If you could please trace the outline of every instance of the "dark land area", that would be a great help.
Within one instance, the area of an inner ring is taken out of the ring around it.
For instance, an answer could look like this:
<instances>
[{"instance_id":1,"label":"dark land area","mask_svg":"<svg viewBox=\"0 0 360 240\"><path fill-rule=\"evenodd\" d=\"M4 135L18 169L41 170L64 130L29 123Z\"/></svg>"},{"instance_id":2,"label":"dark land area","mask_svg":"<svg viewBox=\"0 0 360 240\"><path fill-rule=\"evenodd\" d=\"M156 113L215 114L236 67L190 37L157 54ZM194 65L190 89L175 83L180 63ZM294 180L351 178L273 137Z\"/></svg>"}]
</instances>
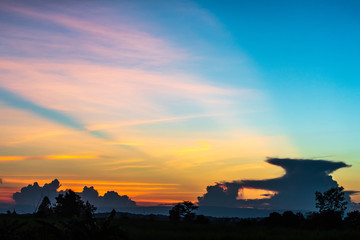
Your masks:
<instances>
[{"instance_id":1,"label":"dark land area","mask_svg":"<svg viewBox=\"0 0 360 240\"><path fill-rule=\"evenodd\" d=\"M191 221L179 220L181 221L170 221L169 216L161 215L143 215L124 213L117 213L113 212L113 214L105 213L96 215L91 219L72 217L74 218L45 217L40 217L32 214L22 215L4 214L0 215L0 239L56 239L145 239L247 239L340 239L360 239L360 233L359 222L352 224L346 220L342 220L334 224L323 219L317 219L313 217L305 218L298 218L288 212L281 215L274 213L266 218L251 218L247 219L233 218L222 218L206 217L201 215L197 216Z\"/></svg>"},{"instance_id":2,"label":"dark land area","mask_svg":"<svg viewBox=\"0 0 360 240\"><path fill-rule=\"evenodd\" d=\"M299 212L285 211L281 213L273 212L266 217L260 218L223 218L206 216L196 213L199 206L189 201L184 201L173 206L169 211L169 215L139 214L111 211L111 213L95 213L96 207L88 202L84 202L79 195L70 190L56 197L56 203L52 204L48 197L44 197L42 202L34 214L19 214L9 211L5 214L0 214L0 239L5 240L57 240L100 239L104 240L139 239L215 239L325 239L360 239L360 212L355 210L345 214L347 204L342 187L334 187L323 193L316 192L316 207L320 210L316 212L310 212L305 215Z\"/></svg>"}]
</instances>

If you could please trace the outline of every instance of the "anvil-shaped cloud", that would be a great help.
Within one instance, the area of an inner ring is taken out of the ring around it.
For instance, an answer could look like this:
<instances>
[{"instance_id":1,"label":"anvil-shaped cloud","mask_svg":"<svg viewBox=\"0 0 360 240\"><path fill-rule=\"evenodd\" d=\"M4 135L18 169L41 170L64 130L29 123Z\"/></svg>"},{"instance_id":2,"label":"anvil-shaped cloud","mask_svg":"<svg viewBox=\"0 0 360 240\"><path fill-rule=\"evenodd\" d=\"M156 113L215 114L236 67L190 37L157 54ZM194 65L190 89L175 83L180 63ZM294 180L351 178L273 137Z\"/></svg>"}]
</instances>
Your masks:
<instances>
[{"instance_id":1,"label":"anvil-shaped cloud","mask_svg":"<svg viewBox=\"0 0 360 240\"><path fill-rule=\"evenodd\" d=\"M315 204L315 192L318 191L322 192L339 185L329 174L341 168L350 166L342 162L334 162L323 160L299 159L292 159L268 158L267 162L274 165L282 167L286 172L282 177L264 180L245 180L219 183L213 186L207 186L207 193L198 198L200 206L246 207L263 208L280 209L303 210L314 210ZM277 192L271 198L247 200L245 199L238 199L238 191L244 188L261 189Z\"/></svg>"}]
</instances>

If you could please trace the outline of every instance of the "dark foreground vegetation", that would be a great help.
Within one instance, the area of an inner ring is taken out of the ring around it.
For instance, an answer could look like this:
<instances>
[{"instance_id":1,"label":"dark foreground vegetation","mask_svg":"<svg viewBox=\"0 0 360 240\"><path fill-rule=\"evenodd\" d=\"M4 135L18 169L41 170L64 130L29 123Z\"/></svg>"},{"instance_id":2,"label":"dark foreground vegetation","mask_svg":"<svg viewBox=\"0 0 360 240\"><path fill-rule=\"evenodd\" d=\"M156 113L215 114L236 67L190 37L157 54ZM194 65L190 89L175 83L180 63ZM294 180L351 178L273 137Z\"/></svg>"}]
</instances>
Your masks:
<instances>
[{"instance_id":1,"label":"dark foreground vegetation","mask_svg":"<svg viewBox=\"0 0 360 240\"><path fill-rule=\"evenodd\" d=\"M57 218L53 217L47 218L38 217L33 215L0 215L0 239L8 240L17 239L56 239L106 239L139 239L143 240L156 239L252 239L336 239L360 239L359 221L356 226L344 219L339 225L330 228L312 217L306 218L295 218L292 212L286 212L282 214L273 213L268 218L258 219L218 218L208 218L203 216L197 217L192 221L182 221L176 222L161 218L161 216L134 216L130 214L122 214L113 212L106 218L83 219L77 218Z\"/></svg>"},{"instance_id":2,"label":"dark foreground vegetation","mask_svg":"<svg viewBox=\"0 0 360 240\"><path fill-rule=\"evenodd\" d=\"M119 213L113 212L105 214L94 214L96 208L89 203L84 203L79 196L70 190L56 198L56 205L51 205L49 199L45 198L35 214L19 215L14 212L0 215L0 239L9 240L26 239L55 239L65 239L69 240L76 239L147 239L230 239L356 239L360 239L360 211L350 212L344 217L346 206L341 187L327 192L316 194L318 212L305 214L286 211L281 214L276 212L272 213L267 218L250 218L246 219L236 218L215 218L195 214L198 207L189 201L185 201L174 206L169 212L169 216L157 215L138 215L126 213Z\"/></svg>"}]
</instances>

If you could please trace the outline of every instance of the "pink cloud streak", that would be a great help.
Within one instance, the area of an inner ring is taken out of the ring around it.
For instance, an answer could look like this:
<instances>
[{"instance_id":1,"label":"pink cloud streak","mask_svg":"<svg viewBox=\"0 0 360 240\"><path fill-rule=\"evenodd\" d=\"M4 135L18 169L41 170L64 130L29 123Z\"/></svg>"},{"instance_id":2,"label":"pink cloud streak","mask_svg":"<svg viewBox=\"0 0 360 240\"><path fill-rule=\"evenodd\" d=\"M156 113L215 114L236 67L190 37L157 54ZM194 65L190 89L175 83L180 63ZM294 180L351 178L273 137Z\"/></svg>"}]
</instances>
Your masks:
<instances>
[{"instance_id":1,"label":"pink cloud streak","mask_svg":"<svg viewBox=\"0 0 360 240\"><path fill-rule=\"evenodd\" d=\"M59 36L57 40L50 36L49 33L43 30L35 30L43 33L43 36L58 42L64 42L60 40L65 40L73 46L78 46L90 52L98 54L100 56L115 56L138 59L158 63L164 63L183 58L187 56L186 51L173 48L169 43L160 38L155 37L143 31L136 30L134 27L121 23L121 19L110 19L113 21L108 21L101 19L94 15L92 19L88 18L84 20L80 18L81 12L78 13L76 18L64 11L61 13L55 12L56 8L51 11L41 12L34 8L21 6L10 5L8 6L2 6L3 9L27 18L42 21L50 22L71 31L69 39L67 35ZM18 36L20 35L14 31L13 27L6 29L6 31ZM108 9L106 15L111 16L112 12ZM21 29L24 31L30 33L34 30ZM62 46L66 49L69 45L64 43ZM75 38L71 36L75 33ZM33 34L27 34L28 37ZM45 42L45 45L50 44Z\"/></svg>"}]
</instances>

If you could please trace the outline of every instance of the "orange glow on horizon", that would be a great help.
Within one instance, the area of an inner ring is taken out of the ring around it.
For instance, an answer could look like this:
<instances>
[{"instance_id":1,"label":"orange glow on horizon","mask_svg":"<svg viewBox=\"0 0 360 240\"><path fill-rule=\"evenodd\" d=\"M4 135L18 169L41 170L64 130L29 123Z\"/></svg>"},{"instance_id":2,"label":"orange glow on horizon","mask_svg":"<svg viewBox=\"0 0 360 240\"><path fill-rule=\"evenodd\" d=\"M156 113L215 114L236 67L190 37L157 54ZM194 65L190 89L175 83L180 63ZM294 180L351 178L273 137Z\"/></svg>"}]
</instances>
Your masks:
<instances>
[{"instance_id":1,"label":"orange glow on horizon","mask_svg":"<svg viewBox=\"0 0 360 240\"><path fill-rule=\"evenodd\" d=\"M70 189L78 193L82 192L85 186L93 186L95 190L99 192L99 196L102 196L109 191L114 191L121 195L126 195L136 202L140 201L138 205L143 206L153 206L157 205L162 204L181 202L182 200L147 199L141 196L146 196L150 194L156 195L161 193L163 194L168 191L175 190L179 184L167 183L158 183L136 182L121 182L99 181L70 180L60 180L60 187L56 190L60 191L64 191ZM5 192L1 190L0 202L5 203L14 203L12 198L12 194L16 192L20 192L21 188L27 186L36 182L41 186L49 183L54 179L43 179L39 180L25 179L16 179L6 178L3 182L7 184L20 184L23 186L15 187L11 188L11 190ZM140 197L139 201L135 198ZM176 198L178 196L173 196Z\"/></svg>"},{"instance_id":2,"label":"orange glow on horizon","mask_svg":"<svg viewBox=\"0 0 360 240\"><path fill-rule=\"evenodd\" d=\"M155 195L160 192L165 193L164 191L169 190L175 190L178 184L160 183L151 183L129 182L111 182L93 181L91 182L75 180L63 180L60 187L59 187L58 191L64 191L68 189L72 189L74 191L79 193L83 191L84 186L93 186L95 190L97 190L100 196L104 196L105 193L109 191L116 191L120 195L125 195L129 196L132 200L136 201L139 206L154 206L164 204L173 204L178 202L182 202L183 198L179 198L179 200L159 199L148 199L143 197L151 194ZM0 202L13 204L15 202L12 198L13 193L20 192L21 188L29 185L29 182L34 183L32 181L28 181L20 179L11 179L7 178L5 182L8 183L20 183L25 185L17 188L15 187L10 190L6 192L2 191L0 197ZM41 186L52 181L48 179L43 179L35 181Z\"/></svg>"},{"instance_id":3,"label":"orange glow on horizon","mask_svg":"<svg viewBox=\"0 0 360 240\"><path fill-rule=\"evenodd\" d=\"M127 195L131 198L137 196L145 194L154 193L160 191L171 190L175 190L179 184L167 183L158 183L136 182L118 182L96 181L72 180L60 180L60 187L58 191L70 189L76 192L82 192L85 186L89 187L93 186L96 191L97 189L99 196L103 196L106 192L111 191L116 191L120 195ZM40 186L46 183L50 183L53 179L43 179L39 180L27 179L16 179L6 178L5 183L13 183L24 184L24 186L19 186L18 188L14 188L14 190L11 194L30 184L37 182Z\"/></svg>"},{"instance_id":4,"label":"orange glow on horizon","mask_svg":"<svg viewBox=\"0 0 360 240\"><path fill-rule=\"evenodd\" d=\"M11 195L8 196L0 196L0 203L10 204L14 204L16 202L13 200Z\"/></svg>"},{"instance_id":5,"label":"orange glow on horizon","mask_svg":"<svg viewBox=\"0 0 360 240\"><path fill-rule=\"evenodd\" d=\"M172 190L177 188L156 187L146 187L132 186L128 186L124 187L122 186L112 187L110 190L109 186L101 186L93 184L90 186L93 186L95 190L99 191L99 195L102 195L109 191L117 191L118 193L123 195L124 192L130 193L128 192L135 193L132 195L137 195L144 192L146 193L157 190ZM70 189L76 192L82 192L84 186L70 185L66 186L62 185L58 190L63 190Z\"/></svg>"},{"instance_id":6,"label":"orange glow on horizon","mask_svg":"<svg viewBox=\"0 0 360 240\"><path fill-rule=\"evenodd\" d=\"M137 205L140 206L151 206L168 205L173 205L184 201L182 200L173 200L161 199L155 200L137 199L132 199L135 200Z\"/></svg>"},{"instance_id":7,"label":"orange glow on horizon","mask_svg":"<svg viewBox=\"0 0 360 240\"><path fill-rule=\"evenodd\" d=\"M349 197L351 197L351 201L359 204L360 202L360 195L358 192L357 194L353 194Z\"/></svg>"},{"instance_id":8,"label":"orange glow on horizon","mask_svg":"<svg viewBox=\"0 0 360 240\"><path fill-rule=\"evenodd\" d=\"M159 183L139 182L122 182L102 181L96 181L74 180L69 180L65 179L60 181L60 184L67 184L78 185L89 186L94 185L115 186L157 186L155 185L162 186L178 186L181 184L171 183ZM34 183L32 182L37 182L41 184L50 183L50 182L55 179L47 179L35 180L31 178L18 179L12 178L6 178L6 182L13 183L18 183L29 184L29 182Z\"/></svg>"}]
</instances>

